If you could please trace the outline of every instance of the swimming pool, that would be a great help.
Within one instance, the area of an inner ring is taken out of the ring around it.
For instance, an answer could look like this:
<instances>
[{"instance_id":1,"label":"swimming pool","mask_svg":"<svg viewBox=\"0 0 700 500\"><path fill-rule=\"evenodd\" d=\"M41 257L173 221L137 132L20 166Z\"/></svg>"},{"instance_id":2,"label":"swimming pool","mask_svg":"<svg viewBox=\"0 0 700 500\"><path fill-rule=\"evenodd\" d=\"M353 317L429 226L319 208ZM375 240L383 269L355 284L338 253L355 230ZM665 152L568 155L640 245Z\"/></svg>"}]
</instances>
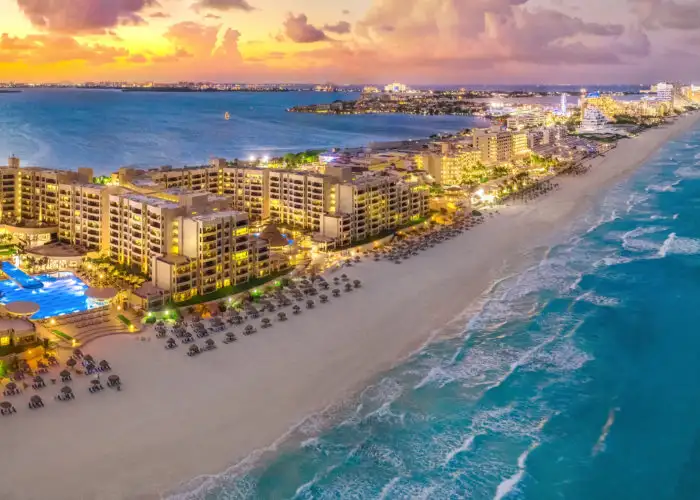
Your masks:
<instances>
[{"instance_id":1,"label":"swimming pool","mask_svg":"<svg viewBox=\"0 0 700 500\"><path fill-rule=\"evenodd\" d=\"M42 287L33 289L23 288L11 279L0 281L0 303L5 304L15 301L29 301L37 303L40 307L39 311L33 315L31 319L40 319L87 310L93 307L90 300L85 294L88 286L72 273L65 272L48 275L40 275L30 278L41 283Z\"/></svg>"},{"instance_id":2,"label":"swimming pool","mask_svg":"<svg viewBox=\"0 0 700 500\"><path fill-rule=\"evenodd\" d=\"M3 261L0 265L0 269L12 280L18 284L23 288L28 289L33 289L42 288L43 284L41 281L28 275L9 262Z\"/></svg>"}]
</instances>

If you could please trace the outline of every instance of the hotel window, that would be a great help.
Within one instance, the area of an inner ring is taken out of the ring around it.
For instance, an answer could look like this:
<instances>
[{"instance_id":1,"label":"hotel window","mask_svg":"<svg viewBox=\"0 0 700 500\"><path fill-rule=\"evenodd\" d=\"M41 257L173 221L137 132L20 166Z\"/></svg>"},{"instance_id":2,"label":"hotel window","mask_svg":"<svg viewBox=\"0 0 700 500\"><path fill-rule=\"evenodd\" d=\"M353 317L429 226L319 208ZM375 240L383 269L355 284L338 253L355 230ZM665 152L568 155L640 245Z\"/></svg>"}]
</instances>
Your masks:
<instances>
[{"instance_id":1,"label":"hotel window","mask_svg":"<svg viewBox=\"0 0 700 500\"><path fill-rule=\"evenodd\" d=\"M0 346L8 346L10 343L10 337L8 336L3 336L5 337L0 337Z\"/></svg>"}]
</instances>

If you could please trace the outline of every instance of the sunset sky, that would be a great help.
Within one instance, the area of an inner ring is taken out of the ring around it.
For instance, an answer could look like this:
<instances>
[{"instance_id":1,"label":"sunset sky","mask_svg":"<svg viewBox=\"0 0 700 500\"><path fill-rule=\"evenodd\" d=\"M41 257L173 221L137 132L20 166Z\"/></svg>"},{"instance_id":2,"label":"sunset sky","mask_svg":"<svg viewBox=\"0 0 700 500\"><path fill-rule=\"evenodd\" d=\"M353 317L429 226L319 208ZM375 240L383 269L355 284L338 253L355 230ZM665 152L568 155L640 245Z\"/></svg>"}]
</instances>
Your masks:
<instances>
[{"instance_id":1,"label":"sunset sky","mask_svg":"<svg viewBox=\"0 0 700 500\"><path fill-rule=\"evenodd\" d=\"M0 0L0 81L53 81L120 80L155 81L200 80L243 82L291 82L380 83L398 80L409 84L470 83L639 83L667 79L700 82L700 0Z\"/></svg>"}]
</instances>

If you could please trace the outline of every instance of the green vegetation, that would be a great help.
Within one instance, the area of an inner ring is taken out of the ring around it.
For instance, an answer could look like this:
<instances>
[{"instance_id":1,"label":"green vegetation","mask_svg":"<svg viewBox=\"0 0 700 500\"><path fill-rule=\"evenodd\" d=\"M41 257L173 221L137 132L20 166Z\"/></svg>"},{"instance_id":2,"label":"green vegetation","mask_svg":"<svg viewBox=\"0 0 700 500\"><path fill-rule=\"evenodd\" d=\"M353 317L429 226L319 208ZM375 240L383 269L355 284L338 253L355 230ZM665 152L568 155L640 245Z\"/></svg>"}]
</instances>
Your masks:
<instances>
[{"instance_id":1,"label":"green vegetation","mask_svg":"<svg viewBox=\"0 0 700 500\"><path fill-rule=\"evenodd\" d=\"M38 340L34 342L29 344L24 344L20 346L11 345L5 346L0 347L0 357L8 356L14 354L19 354L31 349L41 346L42 342Z\"/></svg>"},{"instance_id":2,"label":"green vegetation","mask_svg":"<svg viewBox=\"0 0 700 500\"><path fill-rule=\"evenodd\" d=\"M586 139L598 142L610 144L611 143L615 143L622 139L626 137L619 135L604 135L580 134L579 136Z\"/></svg>"},{"instance_id":3,"label":"green vegetation","mask_svg":"<svg viewBox=\"0 0 700 500\"><path fill-rule=\"evenodd\" d=\"M0 244L0 257L9 257L15 255L17 252L17 246L13 244Z\"/></svg>"},{"instance_id":4,"label":"green vegetation","mask_svg":"<svg viewBox=\"0 0 700 500\"><path fill-rule=\"evenodd\" d=\"M286 166L290 168L294 168L305 164L314 163L319 160L319 156L324 150L308 150L303 152L297 153L289 153L284 155L282 159Z\"/></svg>"},{"instance_id":5,"label":"green vegetation","mask_svg":"<svg viewBox=\"0 0 700 500\"><path fill-rule=\"evenodd\" d=\"M111 176L96 176L95 178L94 176L92 182L95 184L106 185L110 183L111 181Z\"/></svg>"},{"instance_id":6,"label":"green vegetation","mask_svg":"<svg viewBox=\"0 0 700 500\"><path fill-rule=\"evenodd\" d=\"M128 327L130 328L133 326L131 321L123 315L121 314L119 315L118 316L119 320L123 323Z\"/></svg>"},{"instance_id":7,"label":"green vegetation","mask_svg":"<svg viewBox=\"0 0 700 500\"><path fill-rule=\"evenodd\" d=\"M639 124L640 120L632 116L623 114L619 114L614 116L614 121L618 124L631 124L635 125Z\"/></svg>"},{"instance_id":8,"label":"green vegetation","mask_svg":"<svg viewBox=\"0 0 700 500\"><path fill-rule=\"evenodd\" d=\"M383 231L375 235L366 238L362 240L352 242L350 245L338 247L337 250L343 250L357 247L380 240L384 238L395 234L400 231L405 230L417 225L424 223L435 212L431 212L428 217L423 217L410 221L410 222L395 229Z\"/></svg>"},{"instance_id":9,"label":"green vegetation","mask_svg":"<svg viewBox=\"0 0 700 500\"><path fill-rule=\"evenodd\" d=\"M286 269L262 278L254 279L239 285L224 287L209 294L205 295L196 296L182 302L175 304L179 307L184 307L191 306L207 302L214 301L230 296L247 291L266 284L284 275L291 271L290 269Z\"/></svg>"},{"instance_id":10,"label":"green vegetation","mask_svg":"<svg viewBox=\"0 0 700 500\"><path fill-rule=\"evenodd\" d=\"M58 330L51 330L51 333L68 342L73 342L74 338Z\"/></svg>"}]
</instances>

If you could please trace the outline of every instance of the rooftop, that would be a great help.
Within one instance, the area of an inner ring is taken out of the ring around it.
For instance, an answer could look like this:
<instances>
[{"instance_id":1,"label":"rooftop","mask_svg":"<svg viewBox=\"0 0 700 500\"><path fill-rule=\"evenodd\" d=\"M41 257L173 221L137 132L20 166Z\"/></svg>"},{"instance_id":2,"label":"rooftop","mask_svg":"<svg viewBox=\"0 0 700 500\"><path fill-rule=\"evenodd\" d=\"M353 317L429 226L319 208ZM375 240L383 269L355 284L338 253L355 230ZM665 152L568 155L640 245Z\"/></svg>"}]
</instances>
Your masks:
<instances>
[{"instance_id":1,"label":"rooftop","mask_svg":"<svg viewBox=\"0 0 700 500\"><path fill-rule=\"evenodd\" d=\"M176 203L158 198L151 196L129 193L131 194L125 194L117 195L121 198L125 199L139 203L142 203L156 207L163 208L178 208L180 205Z\"/></svg>"},{"instance_id":2,"label":"rooftop","mask_svg":"<svg viewBox=\"0 0 700 500\"><path fill-rule=\"evenodd\" d=\"M157 257L157 260L161 261L168 264L175 265L183 265L189 263L190 259L186 256L173 254L168 254Z\"/></svg>"},{"instance_id":3,"label":"rooftop","mask_svg":"<svg viewBox=\"0 0 700 500\"><path fill-rule=\"evenodd\" d=\"M222 218L232 217L241 218L243 217L247 219L248 215L244 212L232 210L225 211L221 211L198 215L187 217L194 221L202 222L206 222L215 221Z\"/></svg>"}]
</instances>

